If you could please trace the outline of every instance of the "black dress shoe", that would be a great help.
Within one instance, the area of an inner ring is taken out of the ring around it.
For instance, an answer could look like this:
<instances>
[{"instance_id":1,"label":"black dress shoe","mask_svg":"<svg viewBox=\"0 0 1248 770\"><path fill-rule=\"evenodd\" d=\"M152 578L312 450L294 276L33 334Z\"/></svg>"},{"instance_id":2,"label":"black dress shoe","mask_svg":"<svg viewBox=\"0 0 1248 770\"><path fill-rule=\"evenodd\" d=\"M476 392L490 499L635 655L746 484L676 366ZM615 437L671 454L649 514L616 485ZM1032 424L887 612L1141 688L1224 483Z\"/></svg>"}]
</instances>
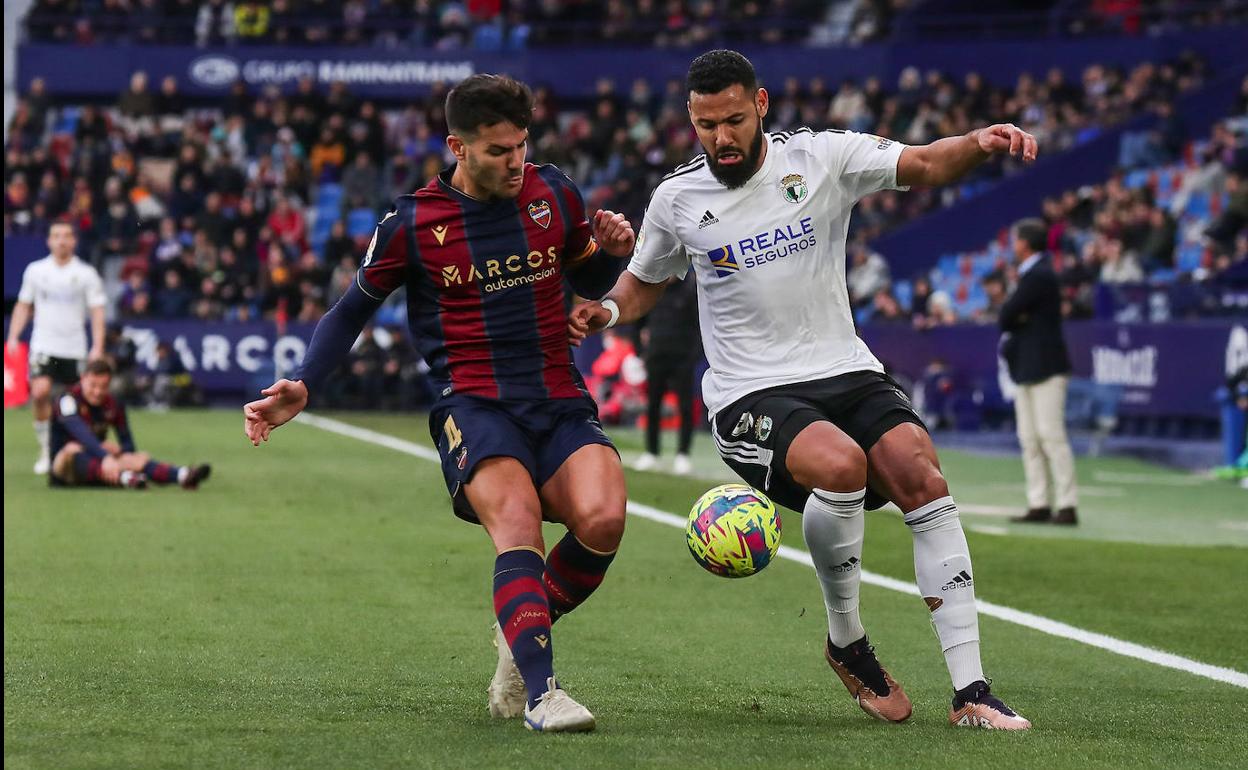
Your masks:
<instances>
[{"instance_id":1,"label":"black dress shoe","mask_svg":"<svg viewBox=\"0 0 1248 770\"><path fill-rule=\"evenodd\" d=\"M1052 510L1048 507L1029 509L1025 515L1011 518L1011 521L1018 523L1050 523L1052 520Z\"/></svg>"},{"instance_id":2,"label":"black dress shoe","mask_svg":"<svg viewBox=\"0 0 1248 770\"><path fill-rule=\"evenodd\" d=\"M1072 526L1078 524L1076 510L1073 506L1059 509L1056 515L1051 522L1056 525L1065 525Z\"/></svg>"}]
</instances>

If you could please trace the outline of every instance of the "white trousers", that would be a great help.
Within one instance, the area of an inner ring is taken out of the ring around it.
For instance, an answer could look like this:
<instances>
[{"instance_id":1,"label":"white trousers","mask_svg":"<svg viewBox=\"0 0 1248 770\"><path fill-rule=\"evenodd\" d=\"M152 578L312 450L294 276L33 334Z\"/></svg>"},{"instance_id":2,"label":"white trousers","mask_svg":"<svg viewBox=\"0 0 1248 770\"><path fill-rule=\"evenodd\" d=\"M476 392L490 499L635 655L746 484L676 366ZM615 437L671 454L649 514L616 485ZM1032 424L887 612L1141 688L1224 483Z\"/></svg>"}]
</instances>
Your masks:
<instances>
[{"instance_id":1,"label":"white trousers","mask_svg":"<svg viewBox=\"0 0 1248 770\"><path fill-rule=\"evenodd\" d=\"M1053 492L1052 507L1059 509L1078 505L1073 456L1064 423L1065 403L1069 377L1061 374L1036 384L1019 385L1014 403L1018 436L1021 446L1026 482L1026 491L1029 508L1050 507L1049 474L1052 474Z\"/></svg>"}]
</instances>

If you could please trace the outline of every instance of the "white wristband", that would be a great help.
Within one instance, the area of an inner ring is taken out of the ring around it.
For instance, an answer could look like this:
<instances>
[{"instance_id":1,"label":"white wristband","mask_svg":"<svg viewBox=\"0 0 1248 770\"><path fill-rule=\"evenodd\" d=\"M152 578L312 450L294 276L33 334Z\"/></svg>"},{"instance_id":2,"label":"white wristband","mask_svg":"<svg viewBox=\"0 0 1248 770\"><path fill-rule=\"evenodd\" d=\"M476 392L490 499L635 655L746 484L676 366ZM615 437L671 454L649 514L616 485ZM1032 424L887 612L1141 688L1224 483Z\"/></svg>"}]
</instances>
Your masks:
<instances>
[{"instance_id":1,"label":"white wristband","mask_svg":"<svg viewBox=\"0 0 1248 770\"><path fill-rule=\"evenodd\" d=\"M609 299L605 299L600 302L601 306L607 309L610 313L610 318L604 328L611 328L615 326L618 321L620 314L620 310L618 304L613 300Z\"/></svg>"}]
</instances>

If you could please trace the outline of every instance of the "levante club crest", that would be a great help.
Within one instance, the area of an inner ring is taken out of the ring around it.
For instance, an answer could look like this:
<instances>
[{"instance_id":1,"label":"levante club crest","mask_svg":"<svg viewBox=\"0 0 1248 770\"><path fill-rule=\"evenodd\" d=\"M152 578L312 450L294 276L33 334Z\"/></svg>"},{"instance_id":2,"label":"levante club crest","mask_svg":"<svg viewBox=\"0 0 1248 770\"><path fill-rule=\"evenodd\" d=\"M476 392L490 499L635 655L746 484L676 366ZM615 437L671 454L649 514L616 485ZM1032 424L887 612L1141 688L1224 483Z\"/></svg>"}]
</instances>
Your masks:
<instances>
[{"instance_id":1,"label":"levante club crest","mask_svg":"<svg viewBox=\"0 0 1248 770\"><path fill-rule=\"evenodd\" d=\"M551 221L552 214L550 204L544 200L539 200L529 204L528 209L528 213L535 223L544 229L548 229Z\"/></svg>"},{"instance_id":2,"label":"levante club crest","mask_svg":"<svg viewBox=\"0 0 1248 770\"><path fill-rule=\"evenodd\" d=\"M793 203L799 203L805 200L808 193L808 189L804 177L799 174L790 174L783 178L780 186L782 194L786 201Z\"/></svg>"}]
</instances>

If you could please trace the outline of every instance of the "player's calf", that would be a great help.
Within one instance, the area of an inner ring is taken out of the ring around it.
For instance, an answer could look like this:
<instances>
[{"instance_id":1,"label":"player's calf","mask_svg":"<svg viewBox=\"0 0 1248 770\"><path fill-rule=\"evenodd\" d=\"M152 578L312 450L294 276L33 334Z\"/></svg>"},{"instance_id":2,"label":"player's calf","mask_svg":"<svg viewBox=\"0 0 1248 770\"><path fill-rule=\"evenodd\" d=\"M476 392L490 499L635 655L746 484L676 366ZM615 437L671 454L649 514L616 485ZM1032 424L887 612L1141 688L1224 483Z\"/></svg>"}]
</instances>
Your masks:
<instances>
[{"instance_id":1,"label":"player's calf","mask_svg":"<svg viewBox=\"0 0 1248 770\"><path fill-rule=\"evenodd\" d=\"M543 584L549 600L552 623L582 604L600 585L617 552L613 549L609 552L597 551L585 545L572 532L568 532L550 552L546 561L546 567L543 577Z\"/></svg>"},{"instance_id":2,"label":"player's calf","mask_svg":"<svg viewBox=\"0 0 1248 770\"><path fill-rule=\"evenodd\" d=\"M544 564L540 551L530 547L523 546L503 551L496 558L494 578L494 604L500 628L527 690L529 708L535 707L548 688L547 681L553 678L553 653L549 604L542 582Z\"/></svg>"}]
</instances>

